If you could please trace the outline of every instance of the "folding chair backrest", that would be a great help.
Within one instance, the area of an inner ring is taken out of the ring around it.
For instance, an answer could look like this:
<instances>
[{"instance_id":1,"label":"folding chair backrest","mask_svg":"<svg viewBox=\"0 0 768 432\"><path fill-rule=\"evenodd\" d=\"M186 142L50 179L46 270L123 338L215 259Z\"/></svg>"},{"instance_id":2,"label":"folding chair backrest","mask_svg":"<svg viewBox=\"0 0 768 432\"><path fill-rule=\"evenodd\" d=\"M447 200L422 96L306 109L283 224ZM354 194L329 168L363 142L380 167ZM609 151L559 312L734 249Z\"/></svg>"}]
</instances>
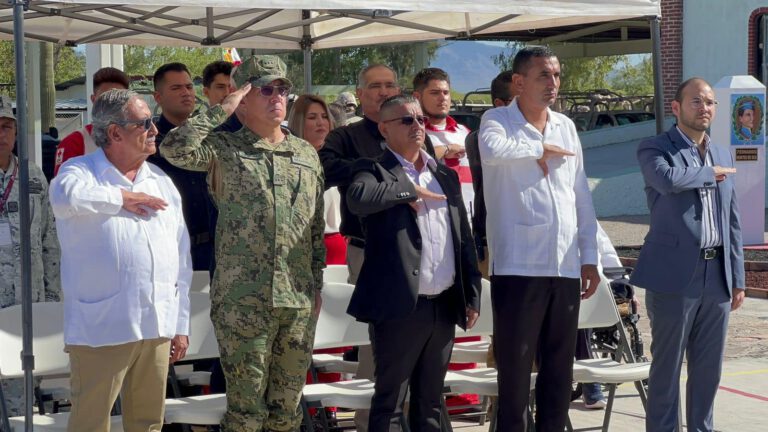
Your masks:
<instances>
[{"instance_id":1,"label":"folding chair backrest","mask_svg":"<svg viewBox=\"0 0 768 432\"><path fill-rule=\"evenodd\" d=\"M369 343L368 325L358 321L346 312L354 287L355 286L344 283L325 283L322 292L323 301L315 332L314 349L332 348L348 346L365 345Z\"/></svg>"},{"instance_id":2,"label":"folding chair backrest","mask_svg":"<svg viewBox=\"0 0 768 432\"><path fill-rule=\"evenodd\" d=\"M331 283L347 283L349 275L349 273L347 265L328 265L323 271L323 281Z\"/></svg>"},{"instance_id":3,"label":"folding chair backrest","mask_svg":"<svg viewBox=\"0 0 768 432\"><path fill-rule=\"evenodd\" d=\"M197 292L210 293L210 275L209 271L194 271L192 280L190 288L190 292Z\"/></svg>"},{"instance_id":4,"label":"folding chair backrest","mask_svg":"<svg viewBox=\"0 0 768 432\"><path fill-rule=\"evenodd\" d=\"M69 356L64 351L63 322L63 304L59 302L48 302L46 303L33 303L32 308L33 342L33 352L35 359L35 376L43 376L69 373ZM22 305L16 305L0 309L0 378L18 378L24 375L21 362L22 340Z\"/></svg>"},{"instance_id":5,"label":"folding chair backrest","mask_svg":"<svg viewBox=\"0 0 768 432\"><path fill-rule=\"evenodd\" d=\"M210 315L211 302L210 301L210 294L202 292L190 292L190 328L189 345L185 359L189 360L215 358L219 357L218 345Z\"/></svg>"},{"instance_id":6,"label":"folding chair backrest","mask_svg":"<svg viewBox=\"0 0 768 432\"><path fill-rule=\"evenodd\" d=\"M493 334L493 312L491 298L491 286L490 281L486 279L481 279L481 285L482 289L481 294L481 309L479 318L474 327L466 332L458 327L457 328L456 332L457 337L474 336L485 336Z\"/></svg>"},{"instance_id":7,"label":"folding chair backrest","mask_svg":"<svg viewBox=\"0 0 768 432\"><path fill-rule=\"evenodd\" d=\"M603 275L598 287L594 295L586 300L582 300L580 305L578 329L610 327L617 323L620 319L610 285L610 281Z\"/></svg>"}]
</instances>

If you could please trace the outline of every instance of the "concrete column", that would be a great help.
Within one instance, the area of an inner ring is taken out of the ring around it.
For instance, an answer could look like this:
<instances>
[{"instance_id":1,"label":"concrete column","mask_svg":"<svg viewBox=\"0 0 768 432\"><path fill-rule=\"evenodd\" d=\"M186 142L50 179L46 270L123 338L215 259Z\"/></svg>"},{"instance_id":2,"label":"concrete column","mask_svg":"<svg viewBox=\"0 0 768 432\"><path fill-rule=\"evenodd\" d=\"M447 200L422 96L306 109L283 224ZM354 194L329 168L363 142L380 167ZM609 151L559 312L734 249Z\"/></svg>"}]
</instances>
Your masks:
<instances>
[{"instance_id":1,"label":"concrete column","mask_svg":"<svg viewBox=\"0 0 768 432\"><path fill-rule=\"evenodd\" d=\"M733 157L737 172L734 177L740 211L743 242L747 245L764 244L766 155L765 148L765 101L766 87L752 76L726 76L713 86L715 97L719 103L717 113L711 127L711 136L713 144L722 146L728 149ZM741 109L742 116L737 115Z\"/></svg>"},{"instance_id":2,"label":"concrete column","mask_svg":"<svg viewBox=\"0 0 768 432\"><path fill-rule=\"evenodd\" d=\"M26 103L27 107L27 134L26 141L28 145L28 160L42 168L42 128L40 104L40 96L41 92L40 81L40 42L26 42L25 49L26 53L25 57L26 69L27 99Z\"/></svg>"},{"instance_id":3,"label":"concrete column","mask_svg":"<svg viewBox=\"0 0 768 432\"><path fill-rule=\"evenodd\" d=\"M92 78L95 72L99 69L105 67L114 67L124 71L123 54L123 45L95 44L85 44L86 54L86 97L88 108L84 121L86 123L90 123L90 115L92 108L92 103L89 98L93 93Z\"/></svg>"}]
</instances>

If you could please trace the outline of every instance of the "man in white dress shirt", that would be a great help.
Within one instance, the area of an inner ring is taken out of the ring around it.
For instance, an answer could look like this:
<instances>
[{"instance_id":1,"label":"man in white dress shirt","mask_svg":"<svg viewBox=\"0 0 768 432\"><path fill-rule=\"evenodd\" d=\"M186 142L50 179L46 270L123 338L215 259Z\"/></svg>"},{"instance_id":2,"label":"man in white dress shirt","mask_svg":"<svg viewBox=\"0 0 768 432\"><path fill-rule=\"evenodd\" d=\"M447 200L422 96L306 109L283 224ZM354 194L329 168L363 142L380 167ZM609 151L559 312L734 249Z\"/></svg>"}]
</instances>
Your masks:
<instances>
[{"instance_id":1,"label":"man in white dress shirt","mask_svg":"<svg viewBox=\"0 0 768 432\"><path fill-rule=\"evenodd\" d=\"M155 137L157 133L148 106L136 93L126 90L110 90L95 100L93 138L99 149L93 153L66 161L50 187L50 199L56 219L62 254L62 288L65 308L64 336L71 363L72 410L68 427L69 432L108 431L110 410L122 388L123 425L126 431L160 431L162 427L166 379L169 363L184 357L188 344L189 320L189 288L192 272L188 235L181 210L180 196L169 177L156 166L145 162L147 157L156 152Z\"/></svg>"},{"instance_id":2,"label":"man in white dress shirt","mask_svg":"<svg viewBox=\"0 0 768 432\"><path fill-rule=\"evenodd\" d=\"M486 111L481 122L479 144L483 173L494 319L494 333L499 386L498 429L507 432L525 432L531 367L535 355L539 367L536 385L536 431L561 431L565 428L571 392L572 372L580 299L592 296L598 284L596 231L597 224L583 164L581 147L573 121L549 108L556 100L560 82L560 64L553 52L545 47L532 47L519 51L513 63L513 84L519 95L510 105Z\"/></svg>"},{"instance_id":3,"label":"man in white dress shirt","mask_svg":"<svg viewBox=\"0 0 768 432\"><path fill-rule=\"evenodd\" d=\"M375 392L371 402L368 432L398 431L406 395L410 391L409 427L412 432L437 432L442 430L441 395L457 325L467 329L474 325L480 310L480 278L474 246L456 172L437 162L422 149L425 137L425 118L416 98L399 95L386 100L381 104L379 130L386 140L386 151L376 159L359 159L352 168L353 175L346 196L350 212L360 217L366 237L363 264L347 312L361 321L368 322L375 363Z\"/></svg>"}]
</instances>

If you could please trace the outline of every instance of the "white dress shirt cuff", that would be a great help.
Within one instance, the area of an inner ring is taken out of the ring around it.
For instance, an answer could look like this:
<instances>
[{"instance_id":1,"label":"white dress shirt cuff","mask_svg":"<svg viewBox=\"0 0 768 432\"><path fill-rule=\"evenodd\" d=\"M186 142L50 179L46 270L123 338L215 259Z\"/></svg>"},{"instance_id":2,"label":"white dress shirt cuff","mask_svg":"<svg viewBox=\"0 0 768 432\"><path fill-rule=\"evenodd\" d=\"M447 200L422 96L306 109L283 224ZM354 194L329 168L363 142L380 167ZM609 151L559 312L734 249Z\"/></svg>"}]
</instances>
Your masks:
<instances>
[{"instance_id":1,"label":"white dress shirt cuff","mask_svg":"<svg viewBox=\"0 0 768 432\"><path fill-rule=\"evenodd\" d=\"M581 265L598 265L598 253L597 249L589 249L580 251Z\"/></svg>"},{"instance_id":2,"label":"white dress shirt cuff","mask_svg":"<svg viewBox=\"0 0 768 432\"><path fill-rule=\"evenodd\" d=\"M189 330L190 325L189 320L186 318L179 317L178 321L177 322L176 335L183 335L188 336L190 332L190 328Z\"/></svg>"},{"instance_id":3,"label":"white dress shirt cuff","mask_svg":"<svg viewBox=\"0 0 768 432\"><path fill-rule=\"evenodd\" d=\"M105 213L112 214L117 214L121 209L123 205L122 189L118 187L112 187L108 189L107 200L105 204Z\"/></svg>"}]
</instances>

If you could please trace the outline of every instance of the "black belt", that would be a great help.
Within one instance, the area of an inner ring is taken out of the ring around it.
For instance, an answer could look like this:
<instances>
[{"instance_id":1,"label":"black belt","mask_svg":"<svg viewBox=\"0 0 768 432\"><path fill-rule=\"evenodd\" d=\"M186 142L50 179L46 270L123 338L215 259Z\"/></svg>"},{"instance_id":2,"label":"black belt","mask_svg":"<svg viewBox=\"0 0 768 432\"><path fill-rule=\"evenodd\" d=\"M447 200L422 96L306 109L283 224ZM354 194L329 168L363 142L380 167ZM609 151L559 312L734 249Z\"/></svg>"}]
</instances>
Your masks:
<instances>
[{"instance_id":1,"label":"black belt","mask_svg":"<svg viewBox=\"0 0 768 432\"><path fill-rule=\"evenodd\" d=\"M211 237L209 232L204 232L190 237L190 242L192 246L194 246L210 242L211 241Z\"/></svg>"},{"instance_id":2,"label":"black belt","mask_svg":"<svg viewBox=\"0 0 768 432\"><path fill-rule=\"evenodd\" d=\"M437 294L428 295L424 294L420 294L417 296L421 299L432 300L437 298L441 296L445 291L442 292Z\"/></svg>"},{"instance_id":3,"label":"black belt","mask_svg":"<svg viewBox=\"0 0 768 432\"><path fill-rule=\"evenodd\" d=\"M365 241L359 238L355 237L347 236L348 243L351 247L352 246L363 249L365 246Z\"/></svg>"},{"instance_id":4,"label":"black belt","mask_svg":"<svg viewBox=\"0 0 768 432\"><path fill-rule=\"evenodd\" d=\"M701 249L700 257L705 260L709 260L714 259L723 254L723 246L718 247L706 248Z\"/></svg>"}]
</instances>

